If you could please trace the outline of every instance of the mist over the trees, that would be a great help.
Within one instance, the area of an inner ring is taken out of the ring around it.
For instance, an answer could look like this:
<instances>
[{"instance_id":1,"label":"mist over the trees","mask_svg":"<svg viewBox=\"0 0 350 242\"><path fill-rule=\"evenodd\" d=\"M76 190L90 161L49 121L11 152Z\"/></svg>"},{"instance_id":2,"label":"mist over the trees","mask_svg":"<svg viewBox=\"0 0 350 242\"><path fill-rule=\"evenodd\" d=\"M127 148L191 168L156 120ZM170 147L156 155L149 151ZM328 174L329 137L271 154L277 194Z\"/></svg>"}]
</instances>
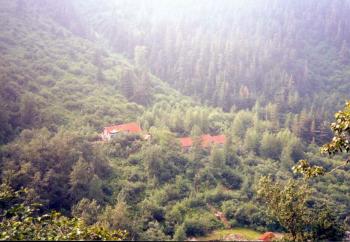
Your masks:
<instances>
[{"instance_id":1,"label":"mist over the trees","mask_svg":"<svg viewBox=\"0 0 350 242\"><path fill-rule=\"evenodd\" d=\"M338 240L343 238L346 230L350 230L350 175L348 165L350 118L348 101L350 90L350 0L338 0L95 0L1 0L0 5L0 229L0 239L15 240L80 240L118 239L137 240L226 240L239 239L256 240L270 234L294 241L313 240Z\"/></svg>"}]
</instances>

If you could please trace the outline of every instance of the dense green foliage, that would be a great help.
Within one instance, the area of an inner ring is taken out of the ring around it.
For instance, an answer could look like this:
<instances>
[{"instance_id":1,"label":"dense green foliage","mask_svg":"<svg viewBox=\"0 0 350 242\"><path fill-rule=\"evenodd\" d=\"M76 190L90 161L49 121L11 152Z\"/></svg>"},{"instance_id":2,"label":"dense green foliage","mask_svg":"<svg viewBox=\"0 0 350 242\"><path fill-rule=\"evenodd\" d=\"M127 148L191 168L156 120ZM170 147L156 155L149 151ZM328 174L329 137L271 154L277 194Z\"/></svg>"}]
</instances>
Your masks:
<instances>
[{"instance_id":1,"label":"dense green foliage","mask_svg":"<svg viewBox=\"0 0 350 242\"><path fill-rule=\"evenodd\" d=\"M192 236L203 236L214 230L237 226L248 227L261 231L271 230L284 232L288 228L282 219L268 216L269 212L260 202L254 188L261 177L270 175L280 183L294 176L291 168L301 159L312 161L312 165L333 169L341 163L342 156L325 157L319 154L319 145L328 141L333 136L328 127L328 118L334 107L338 107L349 92L349 66L347 62L349 30L344 13L349 10L348 1L272 1L271 10L268 3L242 5L236 10L231 1L222 1L218 6L212 1L205 1L198 5L170 1L145 4L135 1L109 1L82 1L4 0L0 5L0 182L8 184L17 192L24 187L28 190L26 199L18 205L42 203L39 213L31 209L25 216L31 217L28 221L20 218L23 227L61 225L68 230L66 239L87 238L96 229L110 239L114 230L126 230L128 240L183 240ZM344 168L333 171L333 176L318 177L310 182L314 189L309 197L317 204L325 204L333 214L325 214L323 218L331 218L331 225L350 221L350 173ZM143 130L151 135L151 140L144 140L142 134L120 134L110 142L101 142L98 135L105 125L139 121ZM226 144L205 149L198 143L198 136L203 134L226 134ZM323 230L328 221L319 219L318 229L307 231L312 238L325 239L337 238L336 229ZM177 137L190 136L195 140L193 148L187 151L182 149ZM168 11L168 4L188 6L177 13ZM214 211L222 211L227 221L217 218ZM77 228L85 232L87 237L76 237ZM42 238L60 238L48 231ZM5 230L12 234L11 223L20 219L16 216ZM303 209L314 209L312 204L302 203ZM326 22L309 20L326 16ZM144 17L151 12L155 13L152 18ZM213 20L204 21L209 13ZM39 238L34 232L28 238Z\"/></svg>"},{"instance_id":2,"label":"dense green foliage","mask_svg":"<svg viewBox=\"0 0 350 242\"><path fill-rule=\"evenodd\" d=\"M311 189L307 184L300 181L289 180L286 184L272 181L269 177L264 177L259 181L258 188L258 195L267 204L268 212L273 218L277 219L282 226L286 229L288 233L285 237L285 239L293 241L320 240L325 239L335 241L342 240L344 231L342 225L337 223L332 214L326 206L321 206L314 201L310 201Z\"/></svg>"},{"instance_id":3,"label":"dense green foliage","mask_svg":"<svg viewBox=\"0 0 350 242\"><path fill-rule=\"evenodd\" d=\"M349 87L350 25L348 19L350 8L350 2L346 0L312 0L306 1L296 0L237 1L221 0L219 4L216 0L169 1L119 1L115 3L105 0L98 3L79 4L79 8L90 21L96 31L108 39L110 46L119 52L131 57L136 46L145 46L149 52L148 59L148 66L156 75L184 93L198 98L206 103L222 107L229 111L232 105L240 109L251 108L257 100L265 105L271 102L278 104L278 108L284 113L299 113L303 107L321 115L334 105L339 105L339 97L347 98ZM332 88L332 94L327 92Z\"/></svg>"},{"instance_id":4,"label":"dense green foliage","mask_svg":"<svg viewBox=\"0 0 350 242\"><path fill-rule=\"evenodd\" d=\"M52 211L51 214L38 214L40 213L38 204L28 204L26 199L27 191L22 189L15 192L8 186L3 183L0 188L0 240L68 240L123 240L126 236L126 232L120 230L110 231L101 226L96 225L90 226L86 226L84 222L80 219L74 218L68 218L63 216L59 213Z\"/></svg>"},{"instance_id":5,"label":"dense green foliage","mask_svg":"<svg viewBox=\"0 0 350 242\"><path fill-rule=\"evenodd\" d=\"M325 153L331 156L340 153L344 152L349 153L350 151L350 102L347 102L345 107L343 110L336 113L335 116L336 121L331 124L331 128L334 134L334 136L331 142L326 144L322 146L321 151L323 153ZM305 178L310 178L331 173L337 169L343 168L348 166L350 160L347 156L345 162L329 171L326 171L325 167L314 165L310 165L307 160L300 160L298 164L293 167L294 172L303 174Z\"/></svg>"},{"instance_id":6,"label":"dense green foliage","mask_svg":"<svg viewBox=\"0 0 350 242\"><path fill-rule=\"evenodd\" d=\"M334 132L334 136L331 142L327 144L322 147L322 151L323 153L327 153L330 155L334 154L345 151L343 152L349 153L350 151L350 102L347 102L346 105L343 110L336 113L335 116L335 122L331 124L332 131Z\"/></svg>"}]
</instances>

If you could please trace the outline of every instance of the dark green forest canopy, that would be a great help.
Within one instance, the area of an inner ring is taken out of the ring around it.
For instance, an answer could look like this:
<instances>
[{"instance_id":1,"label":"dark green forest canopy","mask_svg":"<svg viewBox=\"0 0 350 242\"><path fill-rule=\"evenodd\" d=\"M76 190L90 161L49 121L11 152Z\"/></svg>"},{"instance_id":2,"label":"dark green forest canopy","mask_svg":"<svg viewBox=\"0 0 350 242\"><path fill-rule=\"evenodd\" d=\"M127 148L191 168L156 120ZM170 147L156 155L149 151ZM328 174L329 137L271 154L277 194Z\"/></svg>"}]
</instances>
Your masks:
<instances>
[{"instance_id":1,"label":"dark green forest canopy","mask_svg":"<svg viewBox=\"0 0 350 242\"><path fill-rule=\"evenodd\" d=\"M344 158L341 154L330 158L319 153L319 146L330 141L332 134L329 124L334 112L341 108L349 97L350 85L350 29L348 17L350 4L348 0L272 1L214 1L210 0L174 1L94 1L2 0L0 6L0 179L17 191L26 186L29 192L25 202L43 204L39 215L55 210L69 218L74 216L93 228L103 227L103 231L126 230L128 239L149 240L183 240L192 236L202 236L226 226L251 228L263 232L268 230L285 232L284 225L268 216L256 193L256 184L260 177L271 175L274 180L282 182L296 175L292 173L292 167L301 159L309 160L312 164L330 170L342 164ZM328 175L309 181L314 189L304 207L311 207L315 204L326 204L334 214L337 222L349 225L350 174L346 166ZM106 125L136 122L153 138L146 142L140 134L131 135L123 134L108 143L101 143L99 135ZM190 151L184 151L178 141L178 137L191 136L195 141L201 134L226 135L226 145L203 149L198 142ZM227 224L218 219L212 209L225 213ZM73 226L76 220L68 220Z\"/></svg>"},{"instance_id":2,"label":"dark green forest canopy","mask_svg":"<svg viewBox=\"0 0 350 242\"><path fill-rule=\"evenodd\" d=\"M317 111L339 105L339 100L347 99L349 63L350 25L348 18L350 7L349 1L343 0L330 1L326 0L296 1L291 0L283 1L274 0L260 1L226 1L203 0L205 1L151 1L120 1L116 4L104 0L98 8L93 2L80 4L82 9L87 8L86 15L90 18L95 30L108 39L111 47L132 58L135 46L142 45L149 50L148 61L150 69L158 76L186 94L200 99L205 103L222 107L228 111L233 104L239 108L251 108L257 100L266 104L271 101L280 104L283 111L300 112L301 107L314 107ZM109 12L103 5L109 6ZM326 92L332 89L332 95ZM89 11L92 7L96 11Z\"/></svg>"}]
</instances>

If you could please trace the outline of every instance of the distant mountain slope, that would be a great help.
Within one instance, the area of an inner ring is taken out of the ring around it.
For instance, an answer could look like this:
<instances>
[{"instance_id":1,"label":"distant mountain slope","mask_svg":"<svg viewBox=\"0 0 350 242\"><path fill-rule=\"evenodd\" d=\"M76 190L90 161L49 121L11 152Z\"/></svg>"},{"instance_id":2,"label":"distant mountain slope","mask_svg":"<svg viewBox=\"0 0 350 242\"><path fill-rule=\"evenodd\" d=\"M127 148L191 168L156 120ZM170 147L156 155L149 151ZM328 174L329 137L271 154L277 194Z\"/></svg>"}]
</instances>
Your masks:
<instances>
[{"instance_id":1,"label":"distant mountain slope","mask_svg":"<svg viewBox=\"0 0 350 242\"><path fill-rule=\"evenodd\" d=\"M80 15L92 24L97 32L109 40L111 46L119 52L132 58L135 45L145 45L149 51L149 66L155 74L183 93L200 98L205 103L222 107L228 111L233 105L241 109L250 108L258 101L265 104L269 102L278 103L283 111L299 113L302 108L309 108L313 105L328 112L335 105L340 108L344 99L349 98L350 84L350 24L348 20L350 9L350 2L346 0L311 0L307 1L297 0L275 1L277 0L257 1L202 0L174 1L99 1L98 5L93 1L80 1Z\"/></svg>"},{"instance_id":2,"label":"distant mountain slope","mask_svg":"<svg viewBox=\"0 0 350 242\"><path fill-rule=\"evenodd\" d=\"M123 57L98 48L94 43L75 34L51 17L49 12L37 11L36 6L21 6L27 1L2 1L0 5L0 104L0 118L1 122L0 133L0 143L8 141L18 130L25 128L32 128L49 127L54 130L61 126L70 129L85 129L89 132L98 131L106 124L137 120L143 112L145 106L149 105L162 96L180 96L177 92L168 87L146 70L142 70L132 65Z\"/></svg>"}]
</instances>

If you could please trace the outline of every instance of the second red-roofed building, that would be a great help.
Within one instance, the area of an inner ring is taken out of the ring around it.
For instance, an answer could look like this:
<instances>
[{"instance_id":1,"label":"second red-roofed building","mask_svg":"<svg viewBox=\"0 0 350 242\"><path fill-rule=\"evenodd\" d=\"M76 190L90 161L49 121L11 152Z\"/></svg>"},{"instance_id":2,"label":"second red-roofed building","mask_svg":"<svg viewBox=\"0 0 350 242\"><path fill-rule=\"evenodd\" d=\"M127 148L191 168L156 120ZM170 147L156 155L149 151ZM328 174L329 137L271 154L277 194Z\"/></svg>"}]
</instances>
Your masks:
<instances>
[{"instance_id":1,"label":"second red-roofed building","mask_svg":"<svg viewBox=\"0 0 350 242\"><path fill-rule=\"evenodd\" d=\"M214 145L223 145L226 143L226 139L225 135L222 135L212 136L208 134L200 136L201 144L202 147L204 148L208 148ZM194 142L193 143L193 138L189 137L182 137L184 138L179 138L180 144L183 149L188 149L192 147Z\"/></svg>"},{"instance_id":2,"label":"second red-roofed building","mask_svg":"<svg viewBox=\"0 0 350 242\"><path fill-rule=\"evenodd\" d=\"M179 140L182 148L188 148L192 147L193 143L193 141L191 137L183 137L185 138L180 138Z\"/></svg>"}]
</instances>

